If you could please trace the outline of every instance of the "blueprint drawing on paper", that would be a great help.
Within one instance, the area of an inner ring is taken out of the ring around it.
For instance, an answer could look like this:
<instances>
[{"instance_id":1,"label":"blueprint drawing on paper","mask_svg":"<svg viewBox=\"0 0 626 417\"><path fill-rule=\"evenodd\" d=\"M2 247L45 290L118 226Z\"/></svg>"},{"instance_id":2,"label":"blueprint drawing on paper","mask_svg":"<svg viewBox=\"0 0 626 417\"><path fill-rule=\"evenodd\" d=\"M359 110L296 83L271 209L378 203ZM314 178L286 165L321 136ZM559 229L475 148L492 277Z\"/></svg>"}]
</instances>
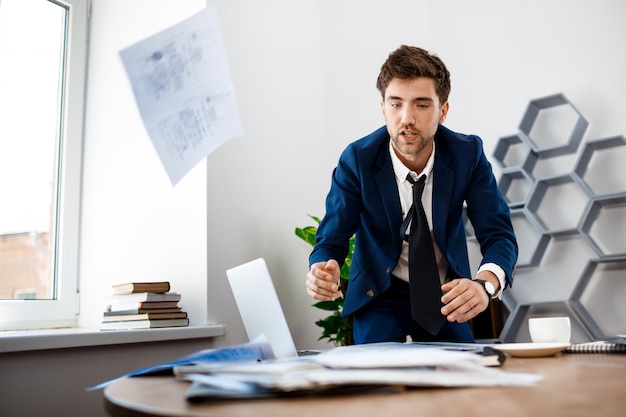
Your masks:
<instances>
[{"instance_id":1,"label":"blueprint drawing on paper","mask_svg":"<svg viewBox=\"0 0 626 417\"><path fill-rule=\"evenodd\" d=\"M243 135L235 94L230 75L215 9L210 6L195 15L125 49L120 52L142 119L155 149L173 185L185 176L195 165L229 139Z\"/></svg>"}]
</instances>

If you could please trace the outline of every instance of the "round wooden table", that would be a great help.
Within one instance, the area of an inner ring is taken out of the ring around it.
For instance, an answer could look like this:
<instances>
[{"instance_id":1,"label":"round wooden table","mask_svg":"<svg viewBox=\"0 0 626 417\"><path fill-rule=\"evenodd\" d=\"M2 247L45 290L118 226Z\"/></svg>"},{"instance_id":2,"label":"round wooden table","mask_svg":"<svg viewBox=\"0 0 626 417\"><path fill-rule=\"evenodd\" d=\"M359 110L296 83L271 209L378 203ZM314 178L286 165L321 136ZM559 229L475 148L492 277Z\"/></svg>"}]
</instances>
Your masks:
<instances>
[{"instance_id":1,"label":"round wooden table","mask_svg":"<svg viewBox=\"0 0 626 417\"><path fill-rule=\"evenodd\" d=\"M403 416L472 417L562 416L573 417L626 417L626 354L569 354L563 353L553 357L533 358L509 358L500 369L512 372L535 373L544 375L544 379L535 386L527 387L418 388L408 389L399 393L378 393L337 396L318 396L253 400L232 400L197 403L190 403L185 400L185 392L190 383L171 377L137 377L120 380L107 387L104 392L106 410L114 417L140 416L231 417L329 417L333 416L350 417L399 417Z\"/></svg>"}]
</instances>

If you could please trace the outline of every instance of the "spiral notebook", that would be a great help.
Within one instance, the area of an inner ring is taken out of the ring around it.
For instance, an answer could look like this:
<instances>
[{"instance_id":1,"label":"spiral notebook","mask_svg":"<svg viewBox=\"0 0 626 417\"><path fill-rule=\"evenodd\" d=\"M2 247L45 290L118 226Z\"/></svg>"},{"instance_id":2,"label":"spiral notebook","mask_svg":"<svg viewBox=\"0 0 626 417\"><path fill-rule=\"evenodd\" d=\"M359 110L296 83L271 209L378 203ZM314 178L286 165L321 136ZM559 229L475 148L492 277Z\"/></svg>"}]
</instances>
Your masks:
<instances>
[{"instance_id":1,"label":"spiral notebook","mask_svg":"<svg viewBox=\"0 0 626 417\"><path fill-rule=\"evenodd\" d=\"M578 343L571 345L564 350L565 353L626 353L626 338L614 338L616 339L601 340L592 342Z\"/></svg>"}]
</instances>

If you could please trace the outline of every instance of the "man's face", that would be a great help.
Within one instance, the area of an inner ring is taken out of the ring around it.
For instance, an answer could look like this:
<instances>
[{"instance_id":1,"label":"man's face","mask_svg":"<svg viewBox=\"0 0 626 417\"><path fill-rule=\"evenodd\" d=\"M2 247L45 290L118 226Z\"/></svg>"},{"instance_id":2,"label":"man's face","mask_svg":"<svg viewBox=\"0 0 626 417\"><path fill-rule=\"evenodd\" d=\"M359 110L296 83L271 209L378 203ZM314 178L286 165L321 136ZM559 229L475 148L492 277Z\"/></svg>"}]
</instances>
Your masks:
<instances>
[{"instance_id":1,"label":"man's face","mask_svg":"<svg viewBox=\"0 0 626 417\"><path fill-rule=\"evenodd\" d=\"M448 103L440 104L435 88L435 81L431 78L419 77L411 79L392 79L385 92L384 98L381 102L382 112L396 153L401 160L413 161L420 156L427 158L430 154L434 137L439 124L444 121L448 110Z\"/></svg>"}]
</instances>

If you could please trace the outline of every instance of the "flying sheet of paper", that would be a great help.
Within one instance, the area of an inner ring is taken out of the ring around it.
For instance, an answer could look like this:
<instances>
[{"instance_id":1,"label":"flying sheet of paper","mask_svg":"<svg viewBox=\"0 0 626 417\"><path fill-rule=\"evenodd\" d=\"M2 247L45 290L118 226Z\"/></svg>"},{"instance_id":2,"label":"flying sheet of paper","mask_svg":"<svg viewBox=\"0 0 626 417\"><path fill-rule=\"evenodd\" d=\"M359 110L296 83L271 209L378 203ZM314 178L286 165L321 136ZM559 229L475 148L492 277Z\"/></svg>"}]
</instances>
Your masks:
<instances>
[{"instance_id":1,"label":"flying sheet of paper","mask_svg":"<svg viewBox=\"0 0 626 417\"><path fill-rule=\"evenodd\" d=\"M213 6L209 6L200 12L185 20L121 51L120 54L132 87L137 105L147 131L173 186L185 176L195 165L229 139L243 135L234 89L231 81L216 10Z\"/></svg>"}]
</instances>

